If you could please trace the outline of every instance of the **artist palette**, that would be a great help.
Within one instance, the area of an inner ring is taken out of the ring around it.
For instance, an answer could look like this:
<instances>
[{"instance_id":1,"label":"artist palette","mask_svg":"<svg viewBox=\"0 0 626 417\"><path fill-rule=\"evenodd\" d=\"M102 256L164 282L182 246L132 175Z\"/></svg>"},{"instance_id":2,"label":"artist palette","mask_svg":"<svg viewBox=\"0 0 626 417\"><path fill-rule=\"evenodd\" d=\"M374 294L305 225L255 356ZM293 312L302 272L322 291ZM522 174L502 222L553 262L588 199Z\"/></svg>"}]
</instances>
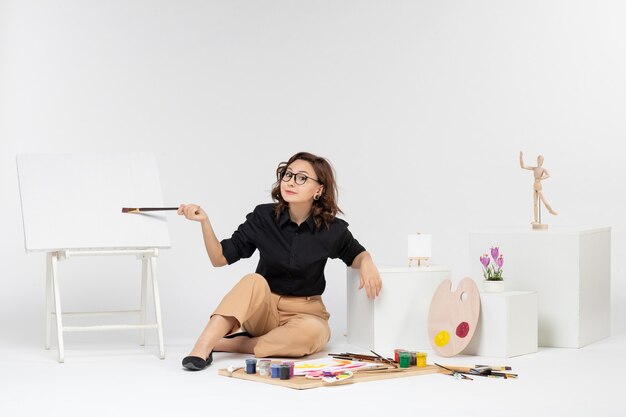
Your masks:
<instances>
[{"instance_id":1,"label":"artist palette","mask_svg":"<svg viewBox=\"0 0 626 417\"><path fill-rule=\"evenodd\" d=\"M451 292L452 284L450 279L444 280L434 293L430 306L428 318L428 334L430 343L438 355L448 357L456 355L466 348L475 332L479 317L480 307L480 294L475 282L470 278L465 277L460 281L455 292Z\"/></svg>"}]
</instances>

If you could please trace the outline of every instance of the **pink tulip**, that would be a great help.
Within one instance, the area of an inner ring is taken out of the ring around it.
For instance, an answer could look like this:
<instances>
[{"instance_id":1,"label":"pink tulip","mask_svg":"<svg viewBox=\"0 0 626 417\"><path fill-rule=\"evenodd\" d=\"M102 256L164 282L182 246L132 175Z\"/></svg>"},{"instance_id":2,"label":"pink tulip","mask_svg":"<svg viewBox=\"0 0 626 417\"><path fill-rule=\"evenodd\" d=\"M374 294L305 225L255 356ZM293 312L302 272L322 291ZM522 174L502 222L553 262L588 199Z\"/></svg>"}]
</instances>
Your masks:
<instances>
[{"instance_id":1,"label":"pink tulip","mask_svg":"<svg viewBox=\"0 0 626 417\"><path fill-rule=\"evenodd\" d=\"M487 254L484 254L484 255L480 257L480 261L485 269L486 268L487 268L490 263L490 260Z\"/></svg>"},{"instance_id":2,"label":"pink tulip","mask_svg":"<svg viewBox=\"0 0 626 417\"><path fill-rule=\"evenodd\" d=\"M503 261L503 257L504 256L500 255L499 256L497 259L496 263L498 267L498 268L502 268L504 260Z\"/></svg>"},{"instance_id":3,"label":"pink tulip","mask_svg":"<svg viewBox=\"0 0 626 417\"><path fill-rule=\"evenodd\" d=\"M498 258L499 254L499 247L491 247L490 251L491 253L491 255L494 261Z\"/></svg>"}]
</instances>

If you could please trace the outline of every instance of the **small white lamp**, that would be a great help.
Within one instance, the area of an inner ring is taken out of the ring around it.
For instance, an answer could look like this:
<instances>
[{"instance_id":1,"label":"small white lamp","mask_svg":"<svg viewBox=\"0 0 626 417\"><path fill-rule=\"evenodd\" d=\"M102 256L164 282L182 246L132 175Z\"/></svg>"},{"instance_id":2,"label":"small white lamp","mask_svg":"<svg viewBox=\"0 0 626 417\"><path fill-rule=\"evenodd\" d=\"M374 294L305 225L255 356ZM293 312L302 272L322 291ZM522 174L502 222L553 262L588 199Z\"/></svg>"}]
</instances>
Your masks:
<instances>
[{"instance_id":1,"label":"small white lamp","mask_svg":"<svg viewBox=\"0 0 626 417\"><path fill-rule=\"evenodd\" d=\"M408 235L408 251L409 267L413 266L412 265L412 261L417 260L418 264L418 267L421 266L421 261L425 261L425 266L428 266L428 261L431 256L431 234L424 234L418 233L416 234Z\"/></svg>"}]
</instances>

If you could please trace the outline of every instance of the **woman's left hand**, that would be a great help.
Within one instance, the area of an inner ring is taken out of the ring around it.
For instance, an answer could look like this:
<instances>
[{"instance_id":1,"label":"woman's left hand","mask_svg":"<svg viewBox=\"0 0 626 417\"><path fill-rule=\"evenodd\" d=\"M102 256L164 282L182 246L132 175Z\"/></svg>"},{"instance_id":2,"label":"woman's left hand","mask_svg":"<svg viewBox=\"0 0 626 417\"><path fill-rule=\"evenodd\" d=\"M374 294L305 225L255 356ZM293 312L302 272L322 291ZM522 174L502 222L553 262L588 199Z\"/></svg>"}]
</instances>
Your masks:
<instances>
[{"instance_id":1,"label":"woman's left hand","mask_svg":"<svg viewBox=\"0 0 626 417\"><path fill-rule=\"evenodd\" d=\"M368 253L366 252L362 252L363 258L359 260L359 268L360 282L359 289L365 287L367 297L374 300L379 294L382 287L382 283L379 272Z\"/></svg>"}]
</instances>

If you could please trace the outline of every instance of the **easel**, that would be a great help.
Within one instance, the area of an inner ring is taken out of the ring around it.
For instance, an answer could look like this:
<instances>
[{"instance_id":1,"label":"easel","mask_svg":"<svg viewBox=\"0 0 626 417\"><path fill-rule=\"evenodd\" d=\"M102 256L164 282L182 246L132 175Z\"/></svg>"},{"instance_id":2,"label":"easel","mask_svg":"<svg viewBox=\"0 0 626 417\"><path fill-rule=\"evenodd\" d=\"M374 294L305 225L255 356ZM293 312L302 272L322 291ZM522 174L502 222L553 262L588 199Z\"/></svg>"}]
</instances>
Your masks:
<instances>
[{"instance_id":1,"label":"easel","mask_svg":"<svg viewBox=\"0 0 626 417\"><path fill-rule=\"evenodd\" d=\"M45 345L46 349L50 349L50 332L51 317L55 315L59 356L59 362L64 363L64 349L63 332L70 332L104 330L140 329L140 345L145 345L145 329L157 329L160 355L160 359L164 359L165 355L164 351L159 292L158 289L156 259L158 252L157 247L147 249L122 249L108 250L104 249L66 250L47 252L46 269L46 307L45 312L46 340ZM140 310L97 312L63 312L61 308L59 281L58 262L77 256L123 256L126 255L135 256L142 261L141 286L141 295ZM92 316L123 315L139 314L140 324L101 325L83 326L63 326L62 318L69 316ZM156 323L146 323L146 312L148 269L150 270L155 312ZM54 311L51 307L54 303Z\"/></svg>"},{"instance_id":2,"label":"easel","mask_svg":"<svg viewBox=\"0 0 626 417\"><path fill-rule=\"evenodd\" d=\"M18 170L26 252L46 252L46 304L45 309L46 349L50 349L51 319L55 318L59 352L59 362L64 362L64 332L134 329L140 330L140 344L145 345L145 329L157 329L160 357L164 358L163 340L156 260L160 250L171 247L166 217L154 214L126 214L121 212L122 206L143 204L158 207L163 205L155 155L149 152L133 153L73 154L40 154L18 155L16 159ZM87 312L62 312L58 262L75 257L87 256L134 256L142 262L140 306L138 310ZM90 326L63 326L63 318L70 316L107 316L138 315L139 323ZM156 323L146 323L146 306L149 269L151 277Z\"/></svg>"},{"instance_id":3,"label":"easel","mask_svg":"<svg viewBox=\"0 0 626 417\"><path fill-rule=\"evenodd\" d=\"M408 260L408 266L411 267L413 261L417 261L418 267L421 267L421 264L422 260L427 268L429 265L429 257L409 257Z\"/></svg>"},{"instance_id":4,"label":"easel","mask_svg":"<svg viewBox=\"0 0 626 417\"><path fill-rule=\"evenodd\" d=\"M408 256L408 267L411 267L413 261L417 261L418 267L421 267L423 261L428 268L429 264L429 259L431 255L431 234L424 234L417 232L416 234L408 235L408 239L407 244L408 248L407 252Z\"/></svg>"}]
</instances>

